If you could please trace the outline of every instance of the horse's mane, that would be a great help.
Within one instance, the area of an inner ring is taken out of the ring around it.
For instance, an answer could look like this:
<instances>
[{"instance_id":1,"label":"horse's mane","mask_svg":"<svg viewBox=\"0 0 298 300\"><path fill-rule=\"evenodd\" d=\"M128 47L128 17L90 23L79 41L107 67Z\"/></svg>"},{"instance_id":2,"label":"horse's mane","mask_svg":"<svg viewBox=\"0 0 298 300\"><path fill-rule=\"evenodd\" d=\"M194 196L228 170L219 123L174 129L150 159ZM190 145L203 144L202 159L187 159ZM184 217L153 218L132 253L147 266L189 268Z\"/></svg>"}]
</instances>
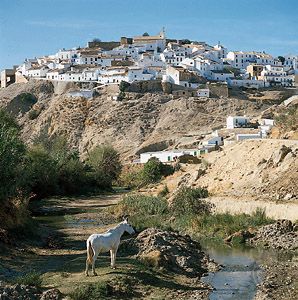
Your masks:
<instances>
[{"instance_id":1,"label":"horse's mane","mask_svg":"<svg viewBox=\"0 0 298 300\"><path fill-rule=\"evenodd\" d=\"M114 227L107 230L106 233L111 233L109 232L113 231L118 228L124 223L122 222L118 224Z\"/></svg>"}]
</instances>

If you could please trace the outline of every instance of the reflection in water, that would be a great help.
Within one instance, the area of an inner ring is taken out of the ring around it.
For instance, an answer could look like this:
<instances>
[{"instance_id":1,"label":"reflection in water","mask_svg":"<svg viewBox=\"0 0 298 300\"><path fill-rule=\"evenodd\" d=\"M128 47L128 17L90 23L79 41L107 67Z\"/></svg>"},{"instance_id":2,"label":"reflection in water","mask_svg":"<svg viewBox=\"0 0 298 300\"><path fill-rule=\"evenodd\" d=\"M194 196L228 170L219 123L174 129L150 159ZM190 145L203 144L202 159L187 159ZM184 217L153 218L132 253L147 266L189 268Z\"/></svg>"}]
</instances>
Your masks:
<instances>
[{"instance_id":1,"label":"reflection in water","mask_svg":"<svg viewBox=\"0 0 298 300\"><path fill-rule=\"evenodd\" d=\"M245 246L234 248L223 245L216 245L203 240L202 244L204 249L209 255L213 259L218 263L224 266L219 272L211 273L203 279L203 281L210 284L215 288L208 298L211 300L217 300L221 299L226 300L248 300L253 299L256 293L257 285L261 282L262 276L262 272L259 266L259 263L264 263L269 260L275 259L276 260L284 260L288 258L287 256L280 256L277 252L261 249L252 248Z\"/></svg>"}]
</instances>

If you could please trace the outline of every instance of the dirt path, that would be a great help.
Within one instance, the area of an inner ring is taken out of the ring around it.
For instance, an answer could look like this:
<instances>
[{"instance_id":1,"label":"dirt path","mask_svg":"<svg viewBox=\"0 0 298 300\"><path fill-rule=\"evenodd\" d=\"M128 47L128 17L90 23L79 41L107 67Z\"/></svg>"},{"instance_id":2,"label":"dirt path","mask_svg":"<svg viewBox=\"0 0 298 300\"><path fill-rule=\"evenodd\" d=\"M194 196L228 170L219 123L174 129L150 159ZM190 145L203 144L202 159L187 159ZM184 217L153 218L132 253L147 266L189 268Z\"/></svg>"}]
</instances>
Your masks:
<instances>
[{"instance_id":1,"label":"dirt path","mask_svg":"<svg viewBox=\"0 0 298 300\"><path fill-rule=\"evenodd\" d=\"M89 284L113 281L117 286L122 277L134 282L134 288L126 285L126 291L133 291L134 295L128 298L132 299L138 298L147 299L170 299L174 298L181 299L208 299L210 287L196 279L172 273L165 272L146 267L135 258L118 253L116 270L110 269L110 257L106 254L100 255L96 263L96 268L99 276L85 276L86 247L85 242L90 234L103 232L115 224L116 220L108 213L104 212L103 208L116 204L121 198L122 194L116 194L93 197L47 199L39 202L39 207L34 207L34 213L39 215L34 217L39 223L37 236L23 244L0 252L0 281L19 276L34 271L42 273L42 286L49 288L57 288L65 295L69 295L77 287ZM41 240L36 241L37 237Z\"/></svg>"},{"instance_id":2,"label":"dirt path","mask_svg":"<svg viewBox=\"0 0 298 300\"><path fill-rule=\"evenodd\" d=\"M68 293L77 284L83 282L95 282L97 278L91 277L87 279L81 275L84 270L86 255L85 242L89 235L96 232L102 232L112 225L113 220L107 219L101 211L103 207L114 205L121 199L121 194L115 195L108 195L84 198L70 198L48 199L41 201L34 211L41 215L34 217L40 224L38 231L40 242L32 241L26 241L29 245L24 245L15 249L10 253L6 251L1 252L0 257L0 280L18 275L26 272L35 271L43 273L43 284L48 287L57 287L64 293ZM109 257L104 257L98 260L97 266L103 267L104 273L109 264Z\"/></svg>"}]
</instances>

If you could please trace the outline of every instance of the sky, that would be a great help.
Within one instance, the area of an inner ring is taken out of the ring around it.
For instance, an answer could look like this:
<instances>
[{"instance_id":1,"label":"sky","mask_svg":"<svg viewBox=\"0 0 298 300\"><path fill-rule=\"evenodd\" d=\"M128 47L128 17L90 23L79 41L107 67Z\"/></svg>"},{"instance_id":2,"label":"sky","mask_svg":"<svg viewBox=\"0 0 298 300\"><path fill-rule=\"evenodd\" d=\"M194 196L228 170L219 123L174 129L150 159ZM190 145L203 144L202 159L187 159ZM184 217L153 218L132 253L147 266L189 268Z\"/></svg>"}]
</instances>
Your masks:
<instances>
[{"instance_id":1,"label":"sky","mask_svg":"<svg viewBox=\"0 0 298 300\"><path fill-rule=\"evenodd\" d=\"M0 69L12 67L23 62L25 58L36 57L56 53L59 49L85 46L87 42L97 37L103 41L118 40L122 36L129 36L140 35L146 32L153 35L158 33L164 26L167 38L187 38L191 40L204 41L214 46L219 41L230 50L248 50L265 51L275 56L290 54L298 54L298 0L153 0L0 0Z\"/></svg>"}]
</instances>

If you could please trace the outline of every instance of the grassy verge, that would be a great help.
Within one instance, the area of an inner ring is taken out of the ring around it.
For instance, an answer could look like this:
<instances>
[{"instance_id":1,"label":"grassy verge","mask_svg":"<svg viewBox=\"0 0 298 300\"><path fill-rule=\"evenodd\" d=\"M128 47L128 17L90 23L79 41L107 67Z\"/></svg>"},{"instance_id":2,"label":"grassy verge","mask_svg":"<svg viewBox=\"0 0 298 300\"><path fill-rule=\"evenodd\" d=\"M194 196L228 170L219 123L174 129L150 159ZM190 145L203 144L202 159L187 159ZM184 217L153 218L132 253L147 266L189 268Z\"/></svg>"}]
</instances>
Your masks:
<instances>
[{"instance_id":1,"label":"grassy verge","mask_svg":"<svg viewBox=\"0 0 298 300\"><path fill-rule=\"evenodd\" d=\"M124 214L130 215L131 222L136 228L139 231L149 227L155 227L167 230L169 229L176 230L192 235L202 237L207 237L222 240L233 233L242 230L254 229L260 226L268 224L274 221L268 218L263 210L258 209L251 215L243 214L232 215L228 213L216 214L212 213L212 207L202 198L208 196L208 193L203 189L182 188L174 198L169 207L167 200L161 196L157 197L140 195L130 195L125 197L117 206L112 208L113 212L120 216Z\"/></svg>"}]
</instances>

